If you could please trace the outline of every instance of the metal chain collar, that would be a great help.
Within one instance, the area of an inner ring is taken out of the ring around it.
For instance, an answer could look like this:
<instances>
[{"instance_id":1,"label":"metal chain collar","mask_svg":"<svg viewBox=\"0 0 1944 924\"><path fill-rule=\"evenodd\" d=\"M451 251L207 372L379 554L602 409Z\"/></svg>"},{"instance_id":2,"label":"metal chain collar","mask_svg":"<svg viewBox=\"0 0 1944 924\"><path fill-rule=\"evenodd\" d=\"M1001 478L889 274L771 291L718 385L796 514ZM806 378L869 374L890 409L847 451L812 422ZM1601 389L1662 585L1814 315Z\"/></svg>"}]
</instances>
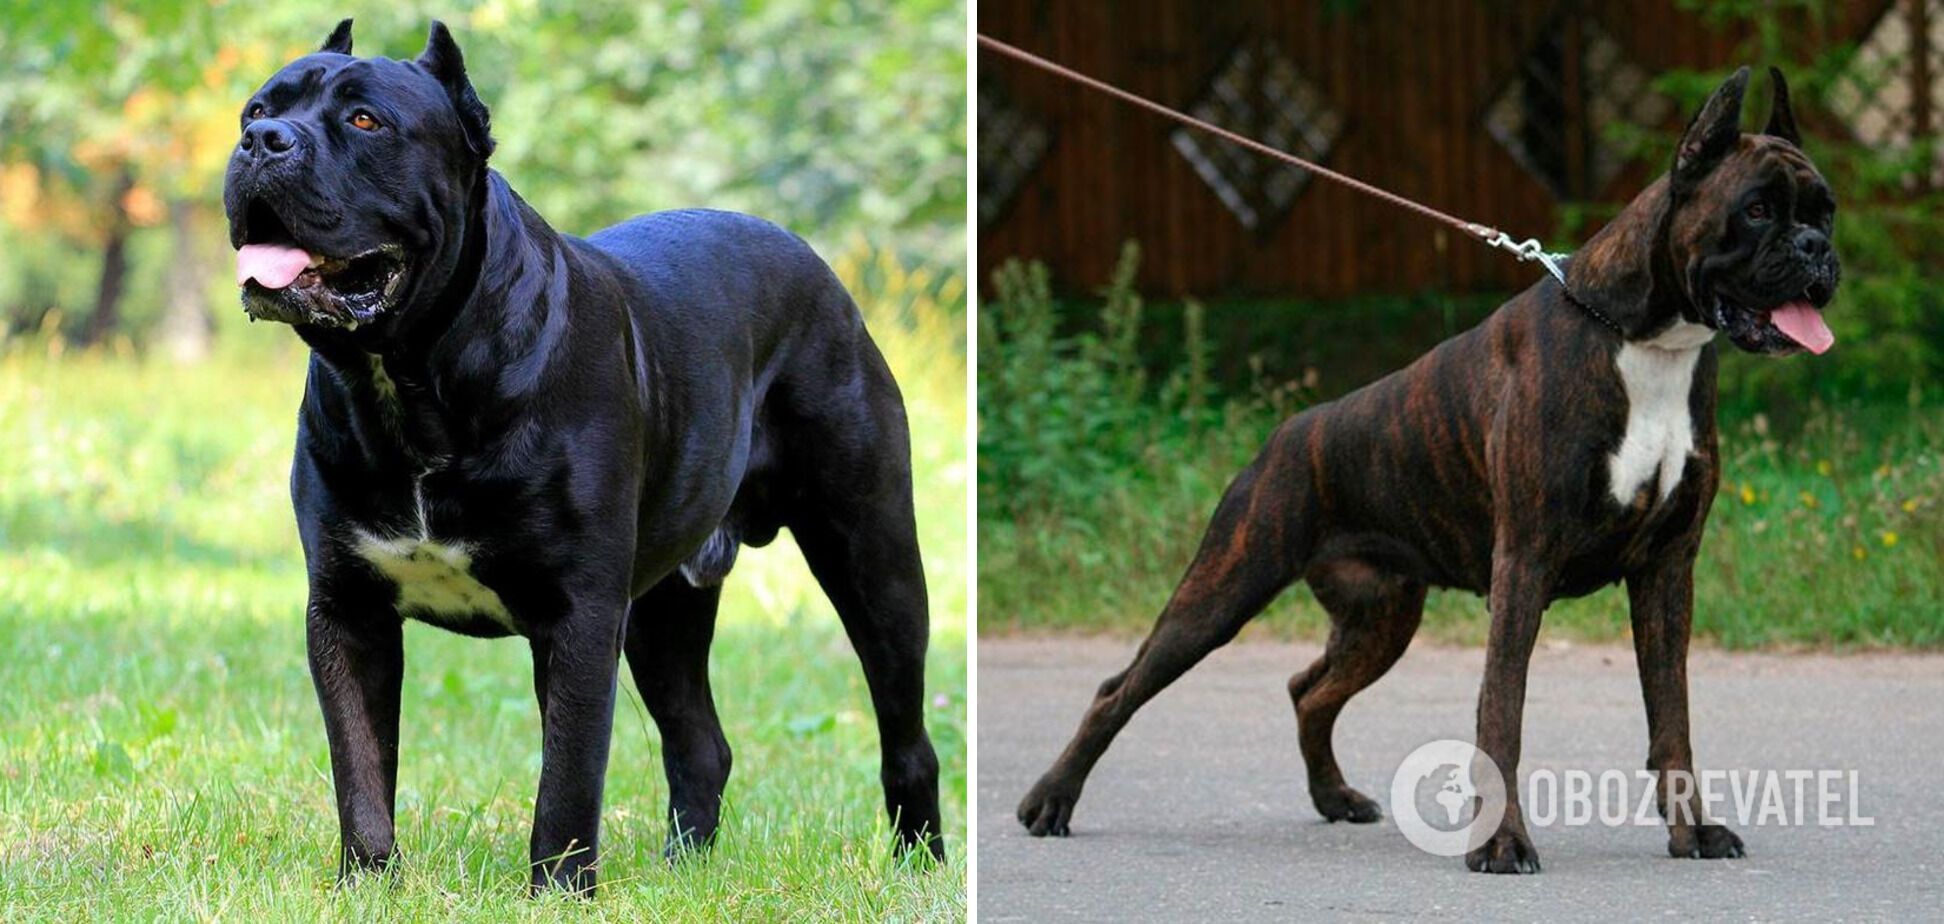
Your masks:
<instances>
[{"instance_id":1,"label":"metal chain collar","mask_svg":"<svg viewBox=\"0 0 1944 924\"><path fill-rule=\"evenodd\" d=\"M1567 284L1567 277L1559 262L1570 257L1570 253L1548 253L1537 239L1516 240L1503 231L1477 224L1471 224L1466 228L1489 246L1507 250L1522 262L1537 261L1557 280L1566 299L1599 323L1625 338L1627 332L1617 321L1575 296Z\"/></svg>"}]
</instances>

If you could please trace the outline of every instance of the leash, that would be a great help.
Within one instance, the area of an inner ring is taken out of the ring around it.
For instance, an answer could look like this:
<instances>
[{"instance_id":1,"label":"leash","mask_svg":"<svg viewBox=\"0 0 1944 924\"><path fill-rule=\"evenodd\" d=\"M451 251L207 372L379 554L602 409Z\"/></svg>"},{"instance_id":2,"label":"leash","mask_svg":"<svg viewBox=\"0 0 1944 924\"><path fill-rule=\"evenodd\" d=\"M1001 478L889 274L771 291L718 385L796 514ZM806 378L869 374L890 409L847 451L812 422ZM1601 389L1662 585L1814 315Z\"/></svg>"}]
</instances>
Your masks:
<instances>
[{"instance_id":1,"label":"leash","mask_svg":"<svg viewBox=\"0 0 1944 924\"><path fill-rule=\"evenodd\" d=\"M1264 155L1301 168L1339 184L1446 225L1486 245L1511 252L1520 262L1538 262L1557 280L1566 299L1602 325L1625 337L1625 329L1611 318L1575 296L1567 286L1565 272L1559 263L1571 254L1546 252L1538 239L1519 240L1494 227L1465 220L1387 190L1236 133L979 33L976 40L986 49L1037 68Z\"/></svg>"}]
</instances>

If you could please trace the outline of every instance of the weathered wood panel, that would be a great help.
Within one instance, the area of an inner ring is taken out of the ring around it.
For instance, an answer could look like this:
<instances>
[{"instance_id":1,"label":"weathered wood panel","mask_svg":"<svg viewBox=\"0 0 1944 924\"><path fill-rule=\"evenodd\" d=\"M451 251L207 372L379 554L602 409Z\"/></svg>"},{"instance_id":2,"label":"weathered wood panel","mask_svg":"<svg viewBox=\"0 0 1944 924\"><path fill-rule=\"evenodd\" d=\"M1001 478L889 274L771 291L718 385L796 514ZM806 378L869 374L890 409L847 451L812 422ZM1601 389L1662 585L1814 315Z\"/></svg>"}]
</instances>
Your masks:
<instances>
[{"instance_id":1,"label":"weathered wood panel","mask_svg":"<svg viewBox=\"0 0 1944 924\"><path fill-rule=\"evenodd\" d=\"M1731 65L1748 36L1736 28L1711 25L1669 0L1619 4L1518 0L1401 1L1331 4L1322 0L1062 0L981 0L978 26L985 33L1177 108L1188 109L1245 39L1267 36L1343 118L1343 129L1327 164L1454 214L1524 234L1549 233L1559 219L1556 195L1510 156L1485 127L1484 115L1538 37L1558 17L1569 23L1561 78L1573 99L1584 74L1578 23L1591 22L1648 76L1670 69ZM1052 136L1047 155L979 237L980 279L1009 256L1044 260L1069 290L1089 291L1106 281L1122 240L1138 240L1146 249L1140 285L1154 294L1336 296L1368 292L1504 290L1530 282L1534 269L1462 240L1436 224L1319 179L1309 182L1282 217L1255 231L1238 222L1170 141L1174 123L1001 57L980 54L981 84L1040 121ZM1831 42L1856 40L1893 0L1867 0L1844 7L1816 30ZM1589 195L1594 202L1625 199L1656 171L1633 164ZM1591 153L1576 139L1564 155L1577 171ZM1688 115L1669 109L1671 127Z\"/></svg>"}]
</instances>

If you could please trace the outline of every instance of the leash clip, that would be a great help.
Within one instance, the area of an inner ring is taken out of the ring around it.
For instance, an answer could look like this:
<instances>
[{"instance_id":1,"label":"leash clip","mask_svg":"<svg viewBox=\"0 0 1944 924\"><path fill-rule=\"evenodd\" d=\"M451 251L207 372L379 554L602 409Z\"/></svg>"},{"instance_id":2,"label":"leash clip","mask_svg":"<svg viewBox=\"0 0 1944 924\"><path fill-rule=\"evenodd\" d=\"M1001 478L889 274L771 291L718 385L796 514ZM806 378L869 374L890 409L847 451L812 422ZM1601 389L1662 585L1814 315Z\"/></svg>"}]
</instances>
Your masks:
<instances>
[{"instance_id":1,"label":"leash clip","mask_svg":"<svg viewBox=\"0 0 1944 924\"><path fill-rule=\"evenodd\" d=\"M1467 228L1489 246L1500 248L1510 252L1521 262L1537 261L1564 287L1567 277L1558 262L1569 257L1569 253L1547 253L1537 239L1516 240L1504 232L1484 225L1470 224Z\"/></svg>"},{"instance_id":2,"label":"leash clip","mask_svg":"<svg viewBox=\"0 0 1944 924\"><path fill-rule=\"evenodd\" d=\"M1520 261L1538 261L1556 279L1566 300L1624 339L1627 335L1625 328L1606 314L1575 296L1567 284L1566 274L1558 262L1570 257L1570 253L1547 253L1537 239L1517 241L1502 231L1473 223L1467 225L1465 229L1478 236L1486 245L1510 251Z\"/></svg>"}]
</instances>

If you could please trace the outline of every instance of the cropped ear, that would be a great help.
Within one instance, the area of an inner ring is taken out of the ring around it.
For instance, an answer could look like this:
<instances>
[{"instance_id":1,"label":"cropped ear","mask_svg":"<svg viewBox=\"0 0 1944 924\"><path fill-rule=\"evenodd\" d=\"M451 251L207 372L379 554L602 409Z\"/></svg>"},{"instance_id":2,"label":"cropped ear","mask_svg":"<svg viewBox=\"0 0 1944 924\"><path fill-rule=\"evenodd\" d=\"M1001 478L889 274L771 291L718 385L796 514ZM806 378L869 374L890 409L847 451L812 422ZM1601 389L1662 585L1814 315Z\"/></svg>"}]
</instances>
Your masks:
<instances>
[{"instance_id":1,"label":"cropped ear","mask_svg":"<svg viewBox=\"0 0 1944 924\"><path fill-rule=\"evenodd\" d=\"M1740 134L1739 123L1742 103L1750 74L1748 67L1742 67L1727 79L1710 97L1685 131L1678 145L1672 177L1676 187L1689 186L1706 176L1724 158L1735 149Z\"/></svg>"},{"instance_id":2,"label":"cropped ear","mask_svg":"<svg viewBox=\"0 0 1944 924\"><path fill-rule=\"evenodd\" d=\"M1800 147L1801 141L1795 117L1792 111L1788 87L1782 73L1778 68L1771 66L1769 70L1772 90L1772 104L1769 119L1764 134L1780 138Z\"/></svg>"},{"instance_id":3,"label":"cropped ear","mask_svg":"<svg viewBox=\"0 0 1944 924\"><path fill-rule=\"evenodd\" d=\"M353 47L352 34L353 19L347 18L340 21L319 49L319 53L336 53L350 55Z\"/></svg>"},{"instance_id":4,"label":"cropped ear","mask_svg":"<svg viewBox=\"0 0 1944 924\"><path fill-rule=\"evenodd\" d=\"M490 115L467 78L462 53L445 25L435 19L431 25L427 43L416 63L439 81L445 88L455 107L469 146L482 160L490 156L495 146L490 134Z\"/></svg>"}]
</instances>

